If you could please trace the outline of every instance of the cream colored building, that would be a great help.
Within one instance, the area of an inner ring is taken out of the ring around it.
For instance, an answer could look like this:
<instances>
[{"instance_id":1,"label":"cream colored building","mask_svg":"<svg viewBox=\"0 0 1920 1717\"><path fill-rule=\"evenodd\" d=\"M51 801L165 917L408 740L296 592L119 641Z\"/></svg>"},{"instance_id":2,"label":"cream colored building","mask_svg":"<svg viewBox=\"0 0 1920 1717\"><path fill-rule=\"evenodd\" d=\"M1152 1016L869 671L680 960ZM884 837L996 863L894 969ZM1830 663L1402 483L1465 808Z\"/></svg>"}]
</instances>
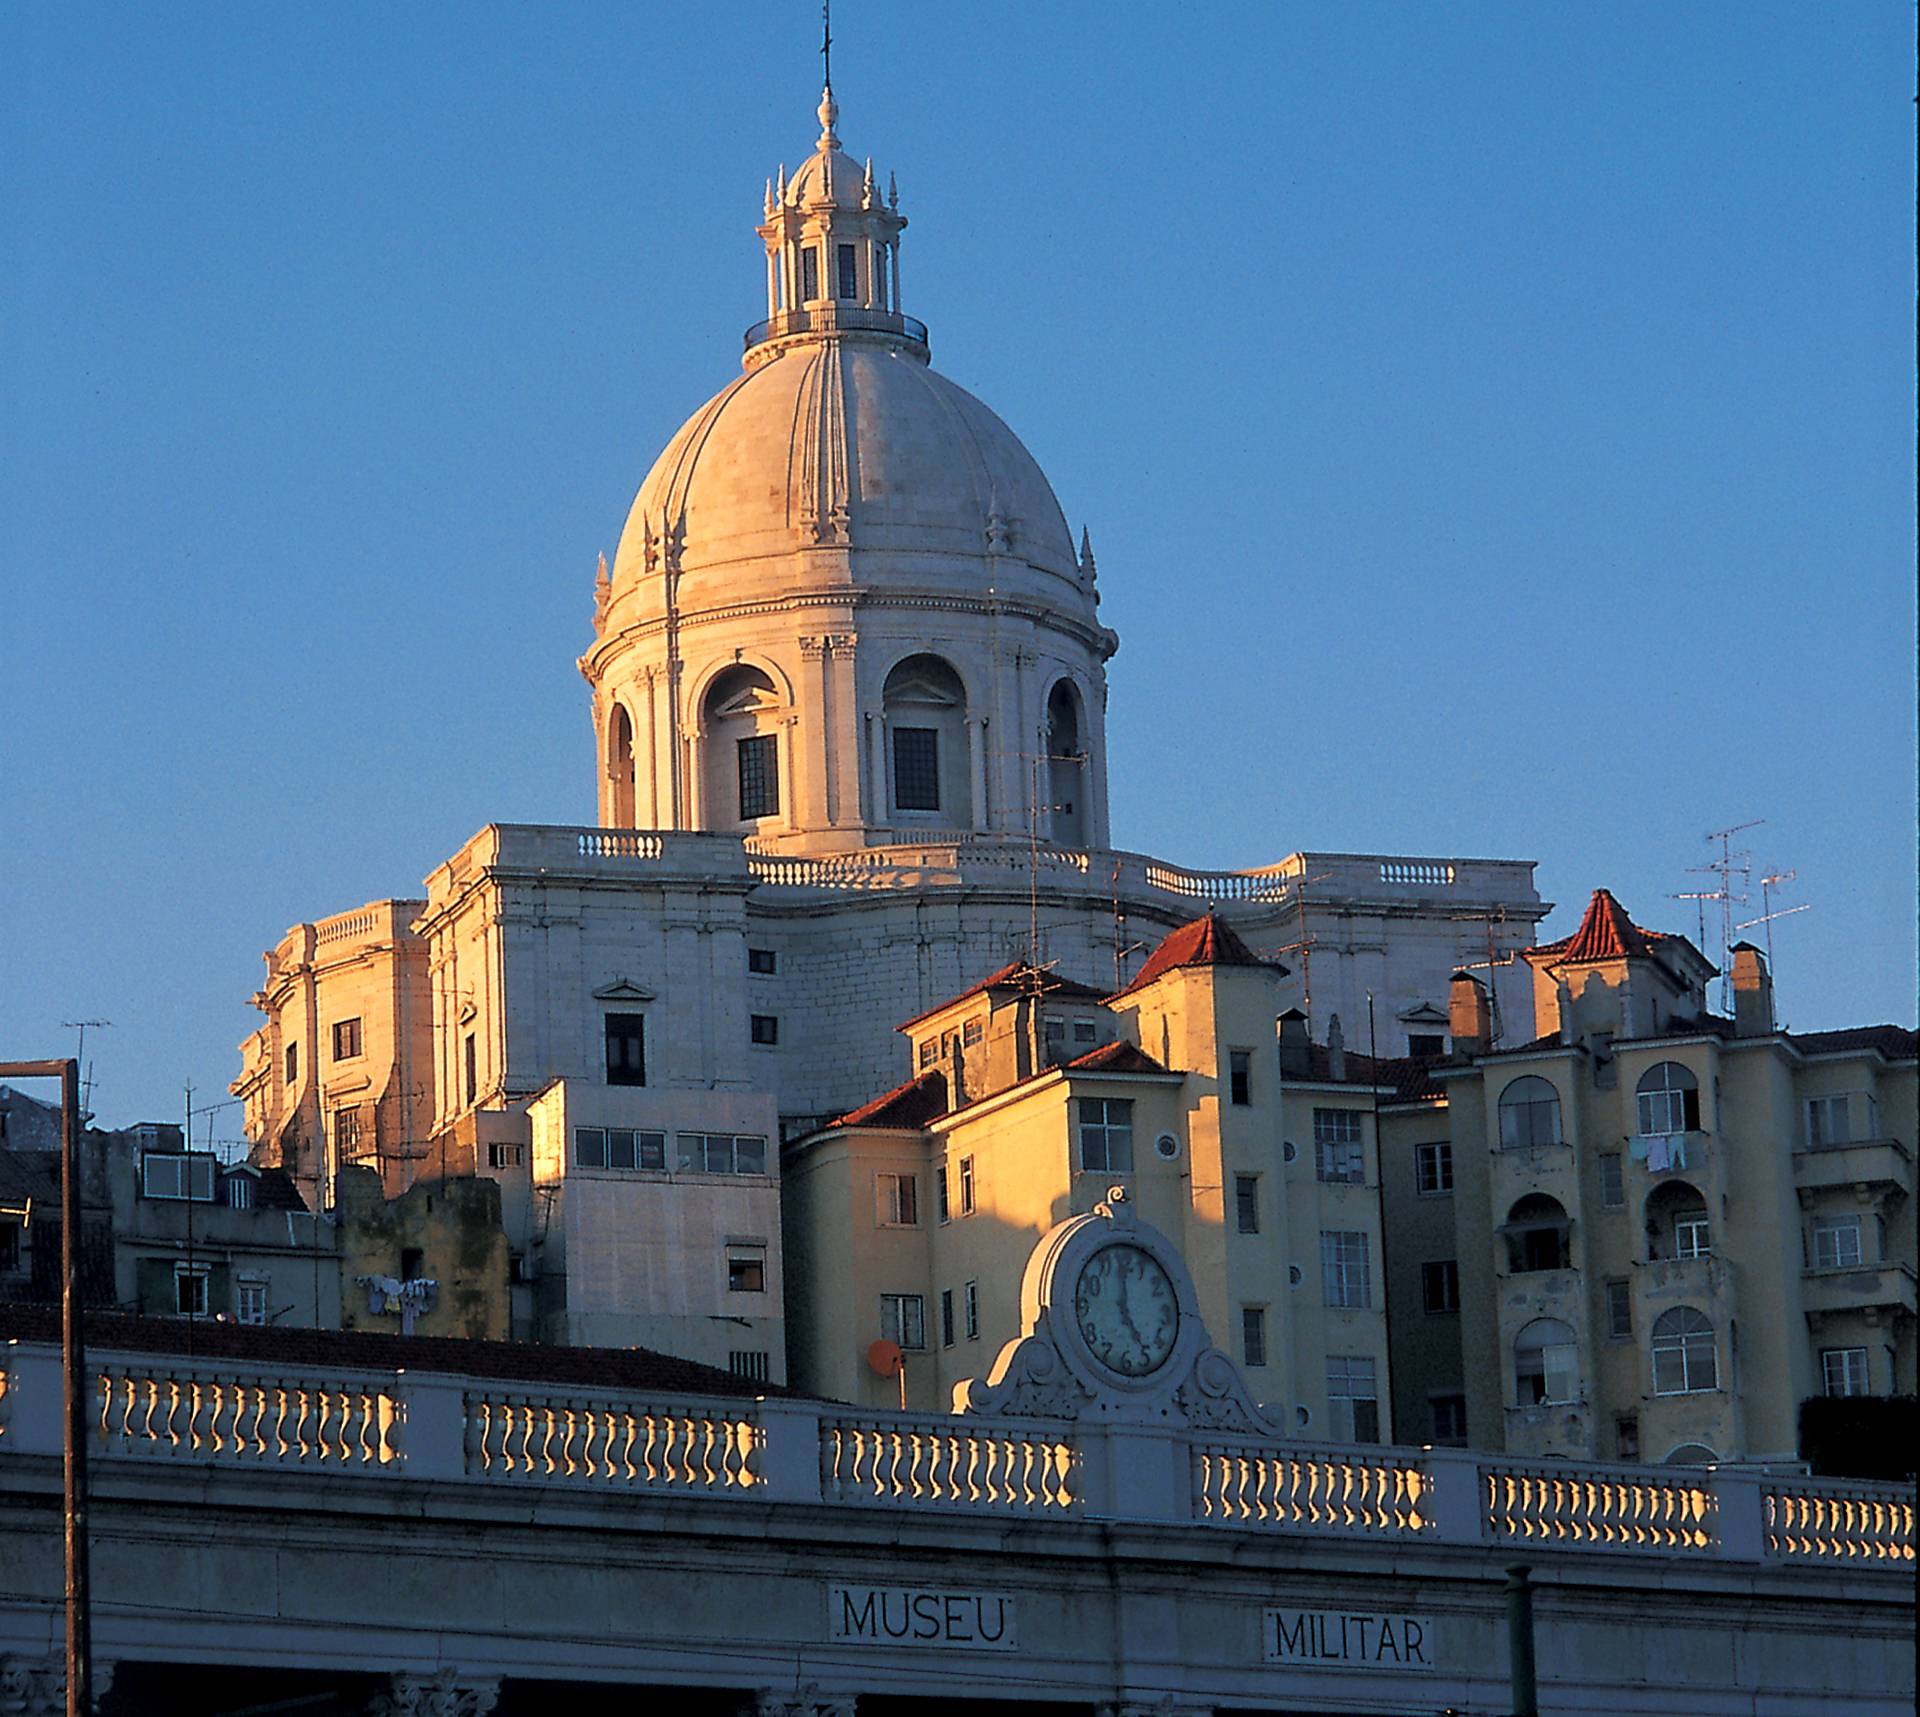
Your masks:
<instances>
[{"instance_id":1,"label":"cream colored building","mask_svg":"<svg viewBox=\"0 0 1920 1717\"><path fill-rule=\"evenodd\" d=\"M1916 1033L1889 1025L1805 1034L1777 1029L1764 957L1744 943L1733 951L1734 1018L1708 1013L1704 986L1715 970L1684 937L1643 929L1602 889L1572 937L1528 951L1543 1036L1505 1049L1486 1048L1486 996L1470 974L1455 979L1454 1061L1432 1075L1445 1094L1445 1187L1422 1145L1436 1138L1439 1107L1430 1099L1401 1105L1389 1114L1388 1245L1413 1268L1446 1240L1436 1213L1451 1205L1458 1316L1438 1321L1414 1293L1395 1288L1394 1351L1413 1357L1400 1407L1408 1420L1441 1395L1463 1398L1468 1441L1516 1453L1657 1462L1790 1458L1798 1451L1796 1409L1810 1395L1911 1393L1915 1386L1915 1239L1911 1209L1916 1141Z\"/></svg>"},{"instance_id":2,"label":"cream colored building","mask_svg":"<svg viewBox=\"0 0 1920 1717\"><path fill-rule=\"evenodd\" d=\"M1335 1069L1303 1063L1290 1078L1273 1035L1283 969L1257 958L1225 920L1209 915L1171 932L1119 992L1012 964L904 1025L914 1077L784 1152L793 1381L811 1392L877 1406L899 1401L900 1383L869 1357L875 1341L905 1350L907 1404L937 1409L1020 1329L1019 1272L1039 1236L1067 1216L1087 1213L1121 1184L1144 1220L1172 1235L1193 1273L1204 1319L1229 1342L1256 1396L1302 1436L1382 1441L1389 1393L1373 1090Z\"/></svg>"}]
</instances>

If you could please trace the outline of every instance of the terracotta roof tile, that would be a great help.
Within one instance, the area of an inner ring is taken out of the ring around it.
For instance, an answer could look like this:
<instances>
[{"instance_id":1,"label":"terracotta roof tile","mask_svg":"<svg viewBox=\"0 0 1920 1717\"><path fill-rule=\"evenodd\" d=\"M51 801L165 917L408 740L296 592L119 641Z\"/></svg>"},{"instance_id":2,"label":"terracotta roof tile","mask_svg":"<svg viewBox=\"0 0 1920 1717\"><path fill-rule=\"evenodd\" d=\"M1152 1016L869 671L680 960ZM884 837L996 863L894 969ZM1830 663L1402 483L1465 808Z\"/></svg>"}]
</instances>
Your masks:
<instances>
[{"instance_id":1,"label":"terracotta roof tile","mask_svg":"<svg viewBox=\"0 0 1920 1717\"><path fill-rule=\"evenodd\" d=\"M1120 1040L1099 1047L1067 1063L1068 1071L1167 1074L1173 1071L1128 1041Z\"/></svg>"},{"instance_id":2,"label":"terracotta roof tile","mask_svg":"<svg viewBox=\"0 0 1920 1717\"><path fill-rule=\"evenodd\" d=\"M920 1128L948 1112L948 1085L944 1074L937 1069L931 1069L838 1118L834 1125L865 1125L879 1127Z\"/></svg>"},{"instance_id":3,"label":"terracotta roof tile","mask_svg":"<svg viewBox=\"0 0 1920 1717\"><path fill-rule=\"evenodd\" d=\"M293 1369L321 1366L380 1371L398 1369L520 1381L584 1385L648 1393L739 1397L792 1395L786 1387L752 1381L686 1359L642 1349L596 1349L366 1332L246 1326L202 1319L191 1326L194 1356ZM131 1317L89 1311L85 1324L89 1348L142 1352L185 1353L189 1327L182 1319ZM58 1308L0 1304L0 1339L58 1343L61 1335Z\"/></svg>"},{"instance_id":4,"label":"terracotta roof tile","mask_svg":"<svg viewBox=\"0 0 1920 1717\"><path fill-rule=\"evenodd\" d=\"M1788 1034L1789 1040L1802 1054L1815 1055L1877 1050L1889 1060L1913 1060L1920 1056L1920 1032L1890 1024L1876 1024L1828 1031Z\"/></svg>"},{"instance_id":5,"label":"terracotta roof tile","mask_svg":"<svg viewBox=\"0 0 1920 1717\"><path fill-rule=\"evenodd\" d=\"M898 1026L897 1030L906 1031L919 1022L966 999L993 991L1032 990L1042 995L1085 1000L1103 1000L1105 992L1054 971L1034 967L1023 961L1014 961L992 972L971 986L922 1011Z\"/></svg>"},{"instance_id":6,"label":"terracotta roof tile","mask_svg":"<svg viewBox=\"0 0 1920 1717\"><path fill-rule=\"evenodd\" d=\"M1309 1044L1308 1072L1282 1076L1295 1081L1390 1087L1393 1093L1386 1102L1413 1101L1444 1095L1431 1076L1435 1070L1449 1065L1448 1056L1378 1058L1350 1050L1344 1052L1344 1072L1336 1080L1330 1050L1323 1044Z\"/></svg>"},{"instance_id":7,"label":"terracotta roof tile","mask_svg":"<svg viewBox=\"0 0 1920 1717\"><path fill-rule=\"evenodd\" d=\"M1115 995L1127 995L1175 969L1196 966L1244 966L1267 967L1270 963L1257 957L1232 927L1212 912L1179 927L1167 935L1152 952L1138 974Z\"/></svg>"}]
</instances>

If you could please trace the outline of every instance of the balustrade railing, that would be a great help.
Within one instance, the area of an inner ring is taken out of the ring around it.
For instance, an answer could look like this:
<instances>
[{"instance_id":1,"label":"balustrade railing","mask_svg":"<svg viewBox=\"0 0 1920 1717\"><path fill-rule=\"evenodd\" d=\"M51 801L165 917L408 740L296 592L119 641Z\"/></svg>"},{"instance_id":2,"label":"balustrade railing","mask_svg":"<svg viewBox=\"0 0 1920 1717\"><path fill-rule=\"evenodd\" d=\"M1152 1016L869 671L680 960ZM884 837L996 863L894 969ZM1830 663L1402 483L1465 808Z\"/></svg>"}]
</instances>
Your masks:
<instances>
[{"instance_id":1,"label":"balustrade railing","mask_svg":"<svg viewBox=\"0 0 1920 1717\"><path fill-rule=\"evenodd\" d=\"M1393 1450L1369 1457L1348 1449L1322 1456L1302 1447L1284 1451L1251 1443L1220 1441L1199 1443L1192 1455L1195 1518L1230 1524L1287 1528L1311 1532L1350 1532L1392 1535L1422 1533L1433 1524L1427 1504L1433 1485L1414 1457L1397 1458Z\"/></svg>"},{"instance_id":2,"label":"balustrade railing","mask_svg":"<svg viewBox=\"0 0 1920 1717\"><path fill-rule=\"evenodd\" d=\"M1716 1547L1718 1501L1704 1476L1672 1477L1657 1472L1501 1465L1483 1465L1486 1529L1491 1540L1578 1548L1591 1547L1668 1551L1708 1551Z\"/></svg>"},{"instance_id":3,"label":"balustrade railing","mask_svg":"<svg viewBox=\"0 0 1920 1717\"><path fill-rule=\"evenodd\" d=\"M820 1430L821 1486L825 1500L850 1503L1029 1513L1073 1513L1082 1506L1075 1484L1080 1456L1066 1429L994 1425L959 1418L921 1419L861 1416L822 1419Z\"/></svg>"},{"instance_id":4,"label":"balustrade railing","mask_svg":"<svg viewBox=\"0 0 1920 1717\"><path fill-rule=\"evenodd\" d=\"M697 1404L639 1404L602 1397L491 1389L465 1392L466 1469L469 1475L492 1480L527 1480L633 1490L687 1490L705 1493L742 1493L760 1483L753 1461L762 1439L750 1416Z\"/></svg>"},{"instance_id":5,"label":"balustrade railing","mask_svg":"<svg viewBox=\"0 0 1920 1717\"><path fill-rule=\"evenodd\" d=\"M1911 1489L1901 1492L1892 1487L1827 1480L1768 1480L1762 1491L1767 1556L1797 1560L1912 1567L1915 1560L1915 1505Z\"/></svg>"}]
</instances>

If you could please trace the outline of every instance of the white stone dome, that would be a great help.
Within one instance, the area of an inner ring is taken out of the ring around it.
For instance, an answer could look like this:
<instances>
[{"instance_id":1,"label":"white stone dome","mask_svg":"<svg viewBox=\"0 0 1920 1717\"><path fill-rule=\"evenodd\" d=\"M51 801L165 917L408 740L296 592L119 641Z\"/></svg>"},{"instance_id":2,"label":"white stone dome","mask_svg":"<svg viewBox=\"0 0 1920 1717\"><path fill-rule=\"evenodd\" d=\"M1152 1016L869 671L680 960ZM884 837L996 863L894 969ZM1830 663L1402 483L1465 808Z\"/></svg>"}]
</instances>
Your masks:
<instances>
[{"instance_id":1,"label":"white stone dome","mask_svg":"<svg viewBox=\"0 0 1920 1717\"><path fill-rule=\"evenodd\" d=\"M1004 422L977 398L928 367L916 343L880 335L844 335L836 339L799 341L748 371L694 414L661 454L639 490L617 552L612 582L617 596L644 579L651 545L675 533L683 572L791 554L799 541L900 555L999 555L1079 585L1080 571L1062 509L1038 463Z\"/></svg>"}]
</instances>

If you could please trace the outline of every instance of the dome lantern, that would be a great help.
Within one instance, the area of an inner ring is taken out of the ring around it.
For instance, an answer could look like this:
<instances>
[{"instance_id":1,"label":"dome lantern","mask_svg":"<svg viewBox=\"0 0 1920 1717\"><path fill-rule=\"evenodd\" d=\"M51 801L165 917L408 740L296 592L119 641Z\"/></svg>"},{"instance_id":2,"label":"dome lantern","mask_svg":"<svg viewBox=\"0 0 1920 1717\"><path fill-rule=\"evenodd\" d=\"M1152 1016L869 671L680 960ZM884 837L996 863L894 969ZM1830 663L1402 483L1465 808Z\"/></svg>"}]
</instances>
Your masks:
<instances>
[{"instance_id":1,"label":"dome lantern","mask_svg":"<svg viewBox=\"0 0 1920 1717\"><path fill-rule=\"evenodd\" d=\"M858 164L844 152L836 128L839 110L829 84L816 111L822 127L812 155L788 178L783 165L763 201L765 219L757 229L767 255L767 317L746 332L744 368L752 369L798 337L851 332L894 337L911 355L926 358L926 327L900 312L900 239L907 224L890 174L886 199L880 195L871 160Z\"/></svg>"}]
</instances>

